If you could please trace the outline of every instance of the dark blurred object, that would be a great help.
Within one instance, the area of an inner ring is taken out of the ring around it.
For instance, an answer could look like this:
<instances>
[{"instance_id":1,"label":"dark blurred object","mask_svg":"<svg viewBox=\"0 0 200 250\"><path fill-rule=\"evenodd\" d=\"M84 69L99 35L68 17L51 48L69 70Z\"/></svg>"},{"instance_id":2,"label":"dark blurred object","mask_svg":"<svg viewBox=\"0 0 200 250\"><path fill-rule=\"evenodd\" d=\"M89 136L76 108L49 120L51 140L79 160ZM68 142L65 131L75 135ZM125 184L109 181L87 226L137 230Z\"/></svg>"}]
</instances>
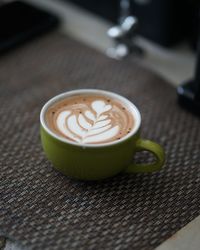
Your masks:
<instances>
[{"instance_id":1,"label":"dark blurred object","mask_svg":"<svg viewBox=\"0 0 200 250\"><path fill-rule=\"evenodd\" d=\"M139 34L163 46L171 46L179 42L188 37L193 45L196 43L196 38L193 34L195 33L196 28L195 17L196 19L197 6L199 2L198 0L131 0L131 12L130 14L135 16L139 21L140 26L139 29ZM103 0L99 1L87 0L68 0L81 6L95 13L116 23L117 23L119 15L120 10L119 5L119 0Z\"/></svg>"},{"instance_id":2,"label":"dark blurred object","mask_svg":"<svg viewBox=\"0 0 200 250\"><path fill-rule=\"evenodd\" d=\"M199 18L200 6L200 1L198 0L188 0L188 7L187 9L189 18L187 18L188 22L188 30L187 37L189 41L189 43L192 48L192 49L196 50L197 48L198 34L198 30L200 30L200 23L198 19Z\"/></svg>"},{"instance_id":3,"label":"dark blurred object","mask_svg":"<svg viewBox=\"0 0 200 250\"><path fill-rule=\"evenodd\" d=\"M200 115L200 29L199 27L198 37L199 37L198 41L197 50L197 61L196 66L194 79L178 87L177 90L179 103L184 107L197 114ZM200 23L200 19L199 17L199 22L197 23Z\"/></svg>"},{"instance_id":4,"label":"dark blurred object","mask_svg":"<svg viewBox=\"0 0 200 250\"><path fill-rule=\"evenodd\" d=\"M186 0L153 0L132 0L132 8L133 14L137 16L139 20L140 24L140 34L145 37L163 46L171 46L177 43L182 40L185 36L187 32L188 28L188 23L187 18L190 18L187 14L187 5Z\"/></svg>"},{"instance_id":5,"label":"dark blurred object","mask_svg":"<svg viewBox=\"0 0 200 250\"><path fill-rule=\"evenodd\" d=\"M13 48L22 43L46 32L57 26L59 20L55 16L49 13L24 2L20 1L16 1L3 4L0 5L0 52L4 52L9 49Z\"/></svg>"},{"instance_id":6,"label":"dark blurred object","mask_svg":"<svg viewBox=\"0 0 200 250\"><path fill-rule=\"evenodd\" d=\"M117 0L102 0L98 1L90 0L62 0L68 2L69 1L79 5L92 12L115 23L117 23L119 15L119 1Z\"/></svg>"}]
</instances>

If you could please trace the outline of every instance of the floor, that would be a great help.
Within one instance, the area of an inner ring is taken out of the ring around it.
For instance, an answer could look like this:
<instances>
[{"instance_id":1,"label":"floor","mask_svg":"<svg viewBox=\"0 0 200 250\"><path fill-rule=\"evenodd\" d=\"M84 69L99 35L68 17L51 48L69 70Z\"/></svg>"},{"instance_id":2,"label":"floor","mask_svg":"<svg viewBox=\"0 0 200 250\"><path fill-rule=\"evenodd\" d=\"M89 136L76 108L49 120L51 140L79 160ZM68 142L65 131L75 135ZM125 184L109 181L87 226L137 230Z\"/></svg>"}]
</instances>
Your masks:
<instances>
[{"instance_id":1,"label":"floor","mask_svg":"<svg viewBox=\"0 0 200 250\"><path fill-rule=\"evenodd\" d=\"M112 41L107 37L106 33L108 29L112 24L81 9L71 4L66 4L60 1L50 0L25 0L46 8L59 15L62 21L60 32L69 35L104 53L108 47L112 47ZM137 37L136 42L138 44L145 50L145 56L138 59L144 66L154 71L171 82L175 87L194 76L193 75L195 60L195 56L185 44L180 45L177 47L169 50L161 47L141 37ZM156 250L199 250L200 242L200 238L198 237L200 229L200 216L194 220L158 247ZM23 250L16 243L0 237L0 250Z\"/></svg>"}]
</instances>

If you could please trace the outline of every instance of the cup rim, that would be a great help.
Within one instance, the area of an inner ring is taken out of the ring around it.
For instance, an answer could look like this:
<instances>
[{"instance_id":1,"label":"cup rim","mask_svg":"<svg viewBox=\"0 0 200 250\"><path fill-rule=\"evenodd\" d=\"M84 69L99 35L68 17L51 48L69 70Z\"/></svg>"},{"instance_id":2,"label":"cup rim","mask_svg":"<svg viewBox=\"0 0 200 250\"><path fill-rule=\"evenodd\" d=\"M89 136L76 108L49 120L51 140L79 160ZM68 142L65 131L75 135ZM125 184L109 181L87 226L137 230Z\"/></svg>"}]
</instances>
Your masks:
<instances>
[{"instance_id":1,"label":"cup rim","mask_svg":"<svg viewBox=\"0 0 200 250\"><path fill-rule=\"evenodd\" d=\"M112 146L119 144L125 141L130 138L137 133L141 125L141 115L137 107L130 101L125 97L122 96L116 93L110 91L98 89L92 89L88 88L90 89L77 89L64 92L55 96L47 101L42 108L40 114L40 123L45 131L53 137L59 141L76 146L86 148L96 148ZM130 133L123 137L119 140L106 143L93 144L79 143L72 141L64 137L58 135L51 131L48 127L45 121L45 116L46 112L51 105L69 96L76 95L78 94L98 94L110 97L110 98L114 98L120 101L126 105L129 109L133 115L135 123L134 127L133 128L130 132Z\"/></svg>"}]
</instances>

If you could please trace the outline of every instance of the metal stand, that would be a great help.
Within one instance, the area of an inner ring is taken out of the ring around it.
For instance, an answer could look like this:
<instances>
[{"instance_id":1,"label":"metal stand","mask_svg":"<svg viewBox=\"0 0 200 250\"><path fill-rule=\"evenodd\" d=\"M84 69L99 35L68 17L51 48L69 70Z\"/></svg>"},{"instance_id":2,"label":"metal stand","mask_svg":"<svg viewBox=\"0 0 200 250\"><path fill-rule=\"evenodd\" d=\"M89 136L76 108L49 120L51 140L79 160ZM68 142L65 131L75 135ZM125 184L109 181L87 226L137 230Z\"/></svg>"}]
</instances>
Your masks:
<instances>
[{"instance_id":1,"label":"metal stand","mask_svg":"<svg viewBox=\"0 0 200 250\"><path fill-rule=\"evenodd\" d=\"M137 45L134 43L133 38L136 36L138 28L138 19L134 16L131 15L130 10L130 0L120 0L120 10L119 25L111 27L108 31L107 33L110 38L114 41L114 46L110 48L107 49L106 54L110 57L117 59L122 59L126 57L131 54L139 54L139 55L143 54L143 50Z\"/></svg>"}]
</instances>

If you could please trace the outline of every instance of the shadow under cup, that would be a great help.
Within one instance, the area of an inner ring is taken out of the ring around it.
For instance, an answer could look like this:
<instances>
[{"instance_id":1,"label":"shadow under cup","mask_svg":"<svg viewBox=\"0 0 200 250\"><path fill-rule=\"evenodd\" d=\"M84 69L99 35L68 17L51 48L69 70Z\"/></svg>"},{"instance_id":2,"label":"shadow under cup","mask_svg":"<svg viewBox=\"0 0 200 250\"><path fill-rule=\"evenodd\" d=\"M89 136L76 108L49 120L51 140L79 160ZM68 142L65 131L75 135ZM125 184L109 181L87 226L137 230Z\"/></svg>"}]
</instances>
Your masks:
<instances>
[{"instance_id":1,"label":"shadow under cup","mask_svg":"<svg viewBox=\"0 0 200 250\"><path fill-rule=\"evenodd\" d=\"M81 89L67 92L54 97L47 102L42 109L40 115L40 129L42 145L47 158L51 161L54 167L65 175L82 180L98 180L107 178L115 175L121 172L133 173L140 172L151 172L160 170L164 163L165 157L163 148L155 142L141 139L140 136L141 116L136 106L127 99L117 94L106 91L94 89ZM50 130L45 121L45 115L48 108L57 102L77 94L92 94L101 95L117 100L127 106L132 114L135 122L134 126L130 133L120 139L108 143L92 144L82 144L67 139L56 134ZM134 154L139 151L150 151L155 157L155 162L148 164L137 164L132 162Z\"/></svg>"}]
</instances>

